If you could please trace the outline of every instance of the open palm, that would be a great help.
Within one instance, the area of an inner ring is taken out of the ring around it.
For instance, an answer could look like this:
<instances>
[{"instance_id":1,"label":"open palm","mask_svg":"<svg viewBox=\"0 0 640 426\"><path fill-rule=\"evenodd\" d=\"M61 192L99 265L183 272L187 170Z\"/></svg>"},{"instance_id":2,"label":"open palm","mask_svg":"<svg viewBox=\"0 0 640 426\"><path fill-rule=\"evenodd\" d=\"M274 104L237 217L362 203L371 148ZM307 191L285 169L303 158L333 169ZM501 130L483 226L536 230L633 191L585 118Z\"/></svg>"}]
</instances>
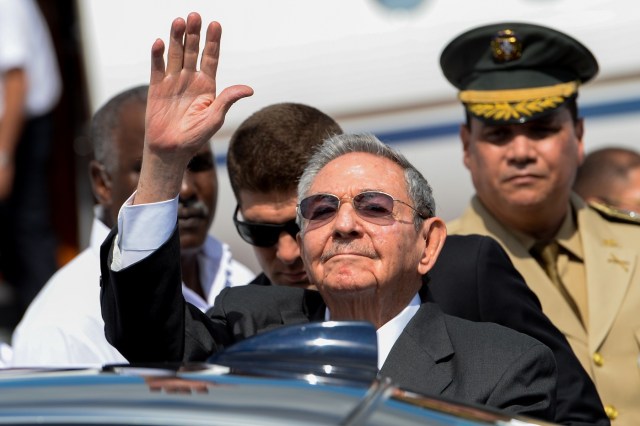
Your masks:
<instances>
[{"instance_id":1,"label":"open palm","mask_svg":"<svg viewBox=\"0 0 640 426\"><path fill-rule=\"evenodd\" d=\"M182 18L176 18L172 23L166 65L164 59L165 44L160 38L153 43L151 55L151 72L146 115L144 156L136 203L156 201L177 192L184 169L191 158L220 128L230 107L238 100L253 94L253 89L244 85L237 85L226 88L216 95L216 78L220 49L221 25L212 21L207 28L205 41L200 61L200 70L197 69L199 53L201 16L195 12L188 15L186 23Z\"/></svg>"}]
</instances>

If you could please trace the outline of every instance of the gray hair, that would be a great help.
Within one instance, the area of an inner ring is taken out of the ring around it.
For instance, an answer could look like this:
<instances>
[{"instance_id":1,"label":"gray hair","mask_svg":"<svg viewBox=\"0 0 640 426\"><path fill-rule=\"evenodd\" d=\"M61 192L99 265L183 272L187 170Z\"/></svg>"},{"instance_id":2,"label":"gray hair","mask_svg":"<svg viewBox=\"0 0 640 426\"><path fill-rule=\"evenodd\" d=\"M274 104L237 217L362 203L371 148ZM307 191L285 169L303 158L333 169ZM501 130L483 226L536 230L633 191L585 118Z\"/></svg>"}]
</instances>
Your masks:
<instances>
[{"instance_id":1,"label":"gray hair","mask_svg":"<svg viewBox=\"0 0 640 426\"><path fill-rule=\"evenodd\" d=\"M434 217L436 213L436 208L431 186L423 176L402 154L386 145L373 135L364 133L365 134L345 134L335 135L326 139L314 152L307 164L298 184L298 203L307 195L312 184L320 170L333 160L346 154L358 152L367 153L388 159L397 164L403 169L408 194L415 208L421 215L414 214L414 224L417 231L420 227L424 219Z\"/></svg>"}]
</instances>

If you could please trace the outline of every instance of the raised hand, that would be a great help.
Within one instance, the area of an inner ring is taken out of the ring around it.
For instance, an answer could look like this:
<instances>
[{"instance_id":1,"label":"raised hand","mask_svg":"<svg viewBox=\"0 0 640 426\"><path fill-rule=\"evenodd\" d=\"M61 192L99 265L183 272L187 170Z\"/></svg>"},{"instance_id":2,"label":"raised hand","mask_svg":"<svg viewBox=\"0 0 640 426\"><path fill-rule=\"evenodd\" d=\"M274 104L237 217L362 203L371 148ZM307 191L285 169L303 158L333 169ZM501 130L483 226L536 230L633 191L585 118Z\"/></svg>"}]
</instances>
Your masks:
<instances>
[{"instance_id":1,"label":"raised hand","mask_svg":"<svg viewBox=\"0 0 640 426\"><path fill-rule=\"evenodd\" d=\"M190 159L220 128L230 107L238 100L254 93L249 86L237 85L226 88L216 96L216 77L220 49L221 27L218 22L211 22L208 27L200 61L200 70L197 69L201 26L201 16L196 13L190 13L186 22L181 18L177 18L172 22L166 67L164 59L165 43L159 38L153 44L151 54L151 72L146 114L145 146L141 173L134 204L153 202L173 198L179 191L183 173Z\"/></svg>"}]
</instances>

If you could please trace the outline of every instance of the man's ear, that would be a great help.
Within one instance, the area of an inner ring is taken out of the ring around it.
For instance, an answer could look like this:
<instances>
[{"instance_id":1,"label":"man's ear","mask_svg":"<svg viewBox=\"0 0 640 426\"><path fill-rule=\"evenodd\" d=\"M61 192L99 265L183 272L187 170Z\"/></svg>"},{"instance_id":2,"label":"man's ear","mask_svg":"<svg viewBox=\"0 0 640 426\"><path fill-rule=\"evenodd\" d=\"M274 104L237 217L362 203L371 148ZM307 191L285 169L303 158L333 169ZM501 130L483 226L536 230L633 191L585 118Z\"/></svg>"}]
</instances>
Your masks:
<instances>
[{"instance_id":1,"label":"man's ear","mask_svg":"<svg viewBox=\"0 0 640 426\"><path fill-rule=\"evenodd\" d=\"M444 244L447 234L446 226L443 220L437 217L433 217L424 221L421 231L422 240L424 241L424 248L418 266L418 271L420 275L426 274L433 266Z\"/></svg>"},{"instance_id":2,"label":"man's ear","mask_svg":"<svg viewBox=\"0 0 640 426\"><path fill-rule=\"evenodd\" d=\"M585 155L584 145L583 141L584 137L584 118L579 118L575 124L575 133L578 145L578 164L580 165L583 163Z\"/></svg>"},{"instance_id":3,"label":"man's ear","mask_svg":"<svg viewBox=\"0 0 640 426\"><path fill-rule=\"evenodd\" d=\"M300 256L303 260L304 262L304 250L302 242L303 241L302 236L303 231L301 229L296 235L296 241L298 245L300 252Z\"/></svg>"},{"instance_id":4,"label":"man's ear","mask_svg":"<svg viewBox=\"0 0 640 426\"><path fill-rule=\"evenodd\" d=\"M469 169L469 152L470 134L471 130L468 124L461 124L459 131L459 136L462 143L463 151L463 162L466 168Z\"/></svg>"},{"instance_id":5,"label":"man's ear","mask_svg":"<svg viewBox=\"0 0 640 426\"><path fill-rule=\"evenodd\" d=\"M109 206L112 202L111 179L104 165L95 160L92 160L89 165L89 173L93 192L99 204L105 206Z\"/></svg>"}]
</instances>

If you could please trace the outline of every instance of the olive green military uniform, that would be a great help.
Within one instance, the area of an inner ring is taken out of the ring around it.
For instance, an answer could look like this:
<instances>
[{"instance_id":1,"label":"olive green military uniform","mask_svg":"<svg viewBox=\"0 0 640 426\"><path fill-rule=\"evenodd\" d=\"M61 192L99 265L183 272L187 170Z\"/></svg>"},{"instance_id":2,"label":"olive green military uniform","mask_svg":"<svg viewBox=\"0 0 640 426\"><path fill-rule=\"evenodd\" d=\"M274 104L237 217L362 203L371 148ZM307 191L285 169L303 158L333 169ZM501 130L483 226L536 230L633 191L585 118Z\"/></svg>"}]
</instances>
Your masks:
<instances>
[{"instance_id":1,"label":"olive green military uniform","mask_svg":"<svg viewBox=\"0 0 640 426\"><path fill-rule=\"evenodd\" d=\"M582 316L576 313L536 260L529 254L530 246L522 240L522 236L500 224L475 197L468 208L461 217L446 225L450 234L480 234L492 236L502 244L517 269L524 277L528 285L539 297L544 311L565 336L584 367L595 382L606 410L611 417L620 419L613 424L640 425L640 225L607 219L586 205L578 196L571 198L571 206L575 219L572 237L577 237L581 243L582 265L586 280L576 283L571 282L571 274L566 273L569 268L558 266L564 285L581 287L586 297L588 315L583 325Z\"/></svg>"}]
</instances>

